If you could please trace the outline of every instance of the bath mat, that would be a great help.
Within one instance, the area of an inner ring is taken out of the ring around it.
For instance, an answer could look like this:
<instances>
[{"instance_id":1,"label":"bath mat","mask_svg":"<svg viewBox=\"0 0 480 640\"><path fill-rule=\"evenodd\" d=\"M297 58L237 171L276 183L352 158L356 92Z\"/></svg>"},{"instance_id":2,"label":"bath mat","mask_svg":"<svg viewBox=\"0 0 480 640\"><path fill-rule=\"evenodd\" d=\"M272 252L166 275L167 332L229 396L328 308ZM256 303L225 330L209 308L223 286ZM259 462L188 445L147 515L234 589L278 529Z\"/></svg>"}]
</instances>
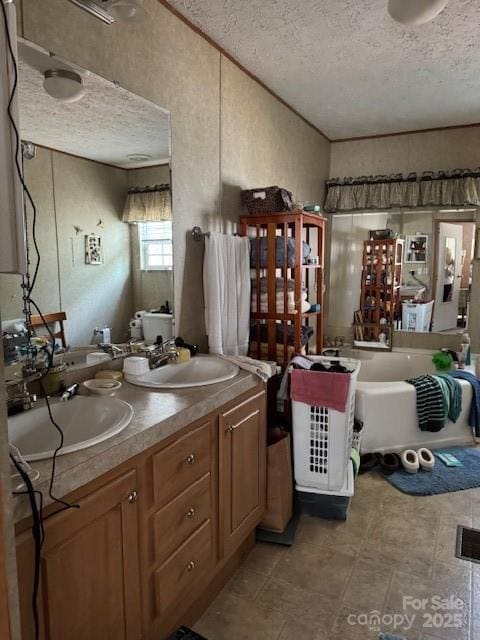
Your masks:
<instances>
[{"instance_id":1,"label":"bath mat","mask_svg":"<svg viewBox=\"0 0 480 640\"><path fill-rule=\"evenodd\" d=\"M415 474L410 474L403 469L395 472L385 479L402 492L412 495L420 496L433 495L480 487L480 449L457 447L434 451L434 453L451 453L462 462L463 467L448 467L436 457L436 462L434 468L431 472L420 471Z\"/></svg>"}]
</instances>

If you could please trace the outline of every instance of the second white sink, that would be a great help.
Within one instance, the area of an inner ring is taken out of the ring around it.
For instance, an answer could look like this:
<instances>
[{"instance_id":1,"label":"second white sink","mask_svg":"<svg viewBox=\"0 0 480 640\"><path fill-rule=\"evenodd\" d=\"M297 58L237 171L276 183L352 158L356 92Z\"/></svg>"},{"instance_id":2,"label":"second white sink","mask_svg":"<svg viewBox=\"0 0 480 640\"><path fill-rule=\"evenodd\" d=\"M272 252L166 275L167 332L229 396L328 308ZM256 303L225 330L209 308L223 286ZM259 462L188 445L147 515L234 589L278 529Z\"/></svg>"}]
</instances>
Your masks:
<instances>
[{"instance_id":1,"label":"second white sink","mask_svg":"<svg viewBox=\"0 0 480 640\"><path fill-rule=\"evenodd\" d=\"M154 388L184 388L208 385L225 381L233 378L239 373L239 367L219 357L208 355L197 355L186 363L175 363L164 365L145 374L140 376L125 375L126 381L139 386Z\"/></svg>"},{"instance_id":2,"label":"second white sink","mask_svg":"<svg viewBox=\"0 0 480 640\"><path fill-rule=\"evenodd\" d=\"M65 402L58 399L49 400L54 419L61 428L64 435L64 445L57 455L66 454L95 445L119 433L132 421L133 409L126 401L108 397L77 396ZM50 420L45 402L41 400L35 408L8 418L8 440L18 448L28 462L52 457L60 442L60 435Z\"/></svg>"}]
</instances>

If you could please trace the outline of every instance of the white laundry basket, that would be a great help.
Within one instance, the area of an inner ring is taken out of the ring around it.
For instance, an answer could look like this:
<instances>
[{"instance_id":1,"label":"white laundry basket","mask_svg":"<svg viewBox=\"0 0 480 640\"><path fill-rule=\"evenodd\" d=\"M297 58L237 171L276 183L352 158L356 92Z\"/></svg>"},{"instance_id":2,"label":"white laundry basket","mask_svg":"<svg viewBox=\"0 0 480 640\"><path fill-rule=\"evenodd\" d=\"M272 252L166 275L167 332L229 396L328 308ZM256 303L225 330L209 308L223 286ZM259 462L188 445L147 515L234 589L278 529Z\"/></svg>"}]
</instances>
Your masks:
<instances>
[{"instance_id":1,"label":"white laundry basket","mask_svg":"<svg viewBox=\"0 0 480 640\"><path fill-rule=\"evenodd\" d=\"M337 362L351 371L346 407L344 413L321 406L313 406L292 400L292 421L294 464L294 473L297 491L340 491L345 484L351 452L353 431L356 382L360 365L358 360L346 358L334 358L312 355L311 360L324 363ZM309 375L316 375L316 371L310 371Z\"/></svg>"},{"instance_id":2,"label":"white laundry basket","mask_svg":"<svg viewBox=\"0 0 480 640\"><path fill-rule=\"evenodd\" d=\"M432 315L434 300L426 303L422 303L402 302L402 331L429 332Z\"/></svg>"}]
</instances>

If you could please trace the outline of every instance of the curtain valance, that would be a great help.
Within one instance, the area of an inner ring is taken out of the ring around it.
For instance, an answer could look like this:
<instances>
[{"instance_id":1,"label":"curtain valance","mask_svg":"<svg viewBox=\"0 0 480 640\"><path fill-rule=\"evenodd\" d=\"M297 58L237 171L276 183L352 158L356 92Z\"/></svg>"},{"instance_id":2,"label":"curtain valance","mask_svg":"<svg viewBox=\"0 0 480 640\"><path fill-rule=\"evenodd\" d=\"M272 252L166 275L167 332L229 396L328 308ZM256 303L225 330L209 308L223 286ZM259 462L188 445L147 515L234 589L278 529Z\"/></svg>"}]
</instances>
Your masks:
<instances>
[{"instance_id":1,"label":"curtain valance","mask_svg":"<svg viewBox=\"0 0 480 640\"><path fill-rule=\"evenodd\" d=\"M170 186L166 184L143 187L137 187L129 189L124 208L123 217L123 221L128 223L143 222L157 222L172 219L172 215L170 191Z\"/></svg>"},{"instance_id":2,"label":"curtain valance","mask_svg":"<svg viewBox=\"0 0 480 640\"><path fill-rule=\"evenodd\" d=\"M324 210L330 212L372 209L381 210L402 207L410 208L432 206L480 206L480 167L472 171L468 169L457 169L452 172L423 172L421 176L411 173L405 177L400 174L338 178L332 178L326 182L327 192Z\"/></svg>"}]
</instances>

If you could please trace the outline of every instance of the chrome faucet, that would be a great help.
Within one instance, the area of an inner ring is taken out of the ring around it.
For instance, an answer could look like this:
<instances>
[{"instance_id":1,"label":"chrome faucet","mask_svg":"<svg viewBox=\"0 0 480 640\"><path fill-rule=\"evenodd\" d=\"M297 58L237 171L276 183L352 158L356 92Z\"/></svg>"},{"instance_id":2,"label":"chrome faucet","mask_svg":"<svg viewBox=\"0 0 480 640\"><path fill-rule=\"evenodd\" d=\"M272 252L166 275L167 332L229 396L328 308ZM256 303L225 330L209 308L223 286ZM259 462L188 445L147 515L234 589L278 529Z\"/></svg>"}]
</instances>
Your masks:
<instances>
[{"instance_id":1,"label":"chrome faucet","mask_svg":"<svg viewBox=\"0 0 480 640\"><path fill-rule=\"evenodd\" d=\"M118 357L125 355L127 351L121 347L111 343L99 343L98 345L100 349L109 355L113 358Z\"/></svg>"},{"instance_id":2,"label":"chrome faucet","mask_svg":"<svg viewBox=\"0 0 480 640\"><path fill-rule=\"evenodd\" d=\"M138 354L142 354L148 359L150 368L153 369L157 368L173 360L175 360L179 357L179 353L176 347L174 338L171 338L160 343L160 344L148 347L137 352Z\"/></svg>"}]
</instances>

